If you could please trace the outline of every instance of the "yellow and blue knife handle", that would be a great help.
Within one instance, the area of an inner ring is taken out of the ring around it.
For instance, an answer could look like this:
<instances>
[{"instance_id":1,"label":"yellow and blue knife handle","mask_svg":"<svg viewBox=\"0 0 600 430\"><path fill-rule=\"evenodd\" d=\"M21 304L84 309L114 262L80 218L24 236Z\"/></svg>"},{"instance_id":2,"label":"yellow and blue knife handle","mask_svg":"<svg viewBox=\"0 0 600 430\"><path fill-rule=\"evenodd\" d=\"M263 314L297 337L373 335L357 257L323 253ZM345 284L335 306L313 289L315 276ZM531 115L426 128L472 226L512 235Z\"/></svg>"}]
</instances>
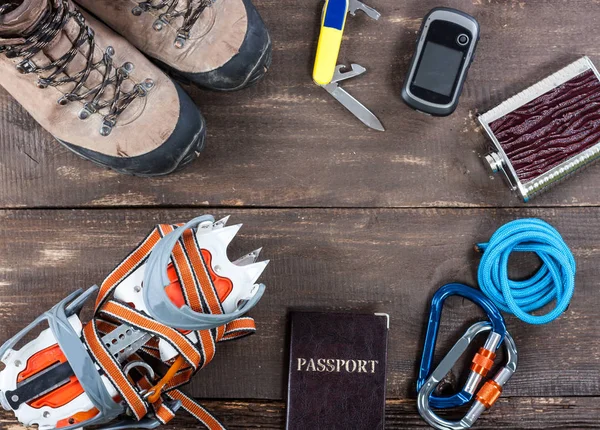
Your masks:
<instances>
[{"instance_id":1,"label":"yellow and blue knife handle","mask_svg":"<svg viewBox=\"0 0 600 430\"><path fill-rule=\"evenodd\" d=\"M326 85L330 83L334 75L341 46L344 28L349 7L349 0L326 0L324 9L313 74L313 80L320 85Z\"/></svg>"}]
</instances>

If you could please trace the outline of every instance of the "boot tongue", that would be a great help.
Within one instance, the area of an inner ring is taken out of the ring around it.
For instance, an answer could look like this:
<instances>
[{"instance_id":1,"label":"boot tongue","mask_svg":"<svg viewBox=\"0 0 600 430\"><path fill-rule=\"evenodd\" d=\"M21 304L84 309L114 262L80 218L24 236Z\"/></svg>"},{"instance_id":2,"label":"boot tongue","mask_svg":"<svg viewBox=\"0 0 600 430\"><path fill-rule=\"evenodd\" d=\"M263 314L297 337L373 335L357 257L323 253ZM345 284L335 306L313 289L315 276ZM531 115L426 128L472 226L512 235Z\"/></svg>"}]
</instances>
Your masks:
<instances>
[{"instance_id":1,"label":"boot tongue","mask_svg":"<svg viewBox=\"0 0 600 430\"><path fill-rule=\"evenodd\" d=\"M0 14L0 37L18 37L27 36L36 26L43 16L46 11L51 7L48 0L13 0L14 4L19 4L16 8L4 14Z\"/></svg>"}]
</instances>

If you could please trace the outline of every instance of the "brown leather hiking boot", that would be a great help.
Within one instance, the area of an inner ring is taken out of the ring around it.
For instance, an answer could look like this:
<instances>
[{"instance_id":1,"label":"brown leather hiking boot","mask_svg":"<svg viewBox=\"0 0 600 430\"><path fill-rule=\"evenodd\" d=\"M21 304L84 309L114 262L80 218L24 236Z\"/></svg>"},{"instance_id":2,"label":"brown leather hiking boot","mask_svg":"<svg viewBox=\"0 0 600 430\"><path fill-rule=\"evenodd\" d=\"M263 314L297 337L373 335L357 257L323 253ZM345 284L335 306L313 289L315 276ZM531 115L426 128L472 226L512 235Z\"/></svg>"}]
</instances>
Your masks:
<instances>
[{"instance_id":1,"label":"brown leather hiking boot","mask_svg":"<svg viewBox=\"0 0 600 430\"><path fill-rule=\"evenodd\" d=\"M203 149L205 136L205 122L196 106L178 85L174 83L131 44L96 20L82 13L68 0L10 0L0 5L0 84L47 130L62 144L75 153L96 163L124 173L146 176L167 174L190 161Z\"/></svg>"},{"instance_id":2,"label":"brown leather hiking boot","mask_svg":"<svg viewBox=\"0 0 600 430\"><path fill-rule=\"evenodd\" d=\"M271 62L271 38L260 16L250 0L74 0L94 14L148 55L175 77L211 90L231 91L243 88L259 80L266 72Z\"/></svg>"}]
</instances>

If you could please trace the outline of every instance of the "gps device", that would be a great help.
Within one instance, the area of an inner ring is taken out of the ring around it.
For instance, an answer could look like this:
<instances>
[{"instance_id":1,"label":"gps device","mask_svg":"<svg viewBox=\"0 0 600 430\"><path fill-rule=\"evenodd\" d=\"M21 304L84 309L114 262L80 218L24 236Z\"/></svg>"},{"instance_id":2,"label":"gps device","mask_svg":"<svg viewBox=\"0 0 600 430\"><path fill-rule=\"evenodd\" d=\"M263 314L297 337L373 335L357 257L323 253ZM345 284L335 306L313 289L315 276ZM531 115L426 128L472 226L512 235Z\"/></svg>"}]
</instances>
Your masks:
<instances>
[{"instance_id":1,"label":"gps device","mask_svg":"<svg viewBox=\"0 0 600 430\"><path fill-rule=\"evenodd\" d=\"M415 53L402 90L402 98L412 108L422 112L436 116L447 116L454 112L458 104L459 99L468 70L474 58L474 53L479 37L479 25L475 18L463 12L449 8L435 8L429 12L424 19L420 30Z\"/></svg>"}]
</instances>

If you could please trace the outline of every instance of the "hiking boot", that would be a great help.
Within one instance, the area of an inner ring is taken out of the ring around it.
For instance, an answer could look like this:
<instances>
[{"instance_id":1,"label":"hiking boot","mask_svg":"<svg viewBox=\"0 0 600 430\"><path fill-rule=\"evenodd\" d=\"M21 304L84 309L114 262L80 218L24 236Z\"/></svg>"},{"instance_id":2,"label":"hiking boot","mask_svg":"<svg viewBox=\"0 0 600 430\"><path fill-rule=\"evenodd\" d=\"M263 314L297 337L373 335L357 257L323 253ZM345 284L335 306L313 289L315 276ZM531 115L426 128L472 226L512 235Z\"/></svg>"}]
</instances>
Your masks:
<instances>
[{"instance_id":1,"label":"hiking boot","mask_svg":"<svg viewBox=\"0 0 600 430\"><path fill-rule=\"evenodd\" d=\"M63 145L77 154L100 165L125 173L143 176L151 176L167 174L190 161L203 149L205 136L205 122L196 106L180 87L174 83L131 44L95 19L84 14L68 0L10 0L0 5L0 84L47 130Z\"/></svg>"},{"instance_id":2,"label":"hiking boot","mask_svg":"<svg viewBox=\"0 0 600 430\"><path fill-rule=\"evenodd\" d=\"M149 56L176 78L211 90L230 91L241 89L256 82L266 73L271 61L271 39L262 19L250 0L75 0L110 26Z\"/></svg>"}]
</instances>

